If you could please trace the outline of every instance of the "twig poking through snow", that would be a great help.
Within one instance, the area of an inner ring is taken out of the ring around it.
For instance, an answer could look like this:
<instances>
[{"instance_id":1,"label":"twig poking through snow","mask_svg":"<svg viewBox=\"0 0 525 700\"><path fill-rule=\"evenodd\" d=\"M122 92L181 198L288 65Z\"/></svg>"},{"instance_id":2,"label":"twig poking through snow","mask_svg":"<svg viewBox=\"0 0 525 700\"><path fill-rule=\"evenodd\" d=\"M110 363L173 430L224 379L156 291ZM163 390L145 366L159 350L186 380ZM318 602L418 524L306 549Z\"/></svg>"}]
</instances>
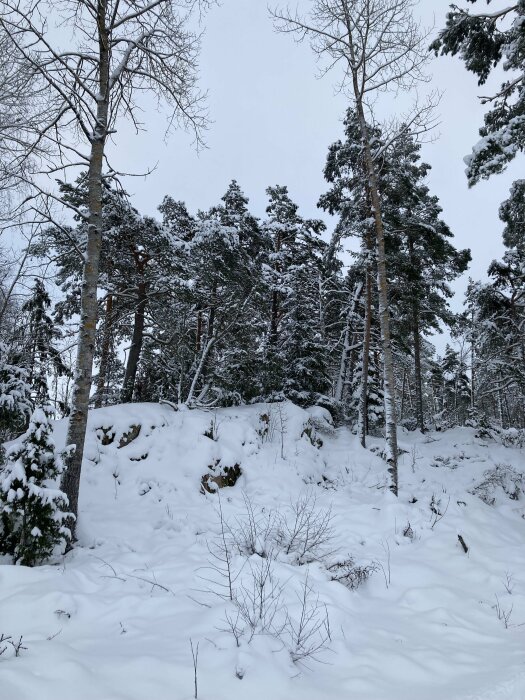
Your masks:
<instances>
[{"instance_id":1,"label":"twig poking through snow","mask_svg":"<svg viewBox=\"0 0 525 700\"><path fill-rule=\"evenodd\" d=\"M496 601L496 605L492 606L495 611L499 621L500 620L503 621L505 628L508 629L510 621L511 616L513 611L513 605L508 609L502 608L497 594L495 594Z\"/></svg>"},{"instance_id":2,"label":"twig poking through snow","mask_svg":"<svg viewBox=\"0 0 525 700\"><path fill-rule=\"evenodd\" d=\"M388 589L391 583L391 558L390 547L388 541L382 541L381 545L386 555L387 559L387 565L386 569L381 561L378 561L377 564L383 574L385 582L386 588Z\"/></svg>"},{"instance_id":3,"label":"twig poking through snow","mask_svg":"<svg viewBox=\"0 0 525 700\"><path fill-rule=\"evenodd\" d=\"M198 663L199 645L198 641L195 648L192 640L190 637L190 644L192 656L194 672L194 696L195 700L197 700L198 696Z\"/></svg>"}]
</instances>

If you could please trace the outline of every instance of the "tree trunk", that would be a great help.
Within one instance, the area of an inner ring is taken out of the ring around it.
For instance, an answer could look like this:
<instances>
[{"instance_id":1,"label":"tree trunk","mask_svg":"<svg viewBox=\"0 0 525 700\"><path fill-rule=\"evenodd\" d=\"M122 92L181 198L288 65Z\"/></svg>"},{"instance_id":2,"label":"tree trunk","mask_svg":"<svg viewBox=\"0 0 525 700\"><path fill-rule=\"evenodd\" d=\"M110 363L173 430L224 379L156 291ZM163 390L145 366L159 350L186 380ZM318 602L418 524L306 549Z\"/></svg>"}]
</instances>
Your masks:
<instances>
[{"instance_id":1,"label":"tree trunk","mask_svg":"<svg viewBox=\"0 0 525 700\"><path fill-rule=\"evenodd\" d=\"M195 349L196 353L199 353L201 349L202 336L203 332L203 317L202 310L199 308L197 311L197 321L196 338L196 342Z\"/></svg>"},{"instance_id":2,"label":"tree trunk","mask_svg":"<svg viewBox=\"0 0 525 700\"><path fill-rule=\"evenodd\" d=\"M416 413L417 425L422 432L425 432L423 404L422 380L421 363L421 340L419 326L419 304L414 300L412 311L412 321L414 341L414 367L415 383L416 405Z\"/></svg>"},{"instance_id":3,"label":"tree trunk","mask_svg":"<svg viewBox=\"0 0 525 700\"><path fill-rule=\"evenodd\" d=\"M475 372L475 366L476 358L475 354L474 335L474 312L472 312L471 317L471 337L470 341L471 363L471 390L470 394L471 406L471 411L474 412L476 407L475 396L476 383Z\"/></svg>"},{"instance_id":4,"label":"tree trunk","mask_svg":"<svg viewBox=\"0 0 525 700\"><path fill-rule=\"evenodd\" d=\"M372 275L370 267L370 263L368 263L366 273L366 293L365 318L363 338L361 378L358 420L358 430L362 447L366 447L366 438L368 431L368 389L369 367L369 359L371 340L372 293ZM369 250L369 256L371 251Z\"/></svg>"},{"instance_id":5,"label":"tree trunk","mask_svg":"<svg viewBox=\"0 0 525 700\"><path fill-rule=\"evenodd\" d=\"M134 316L134 324L132 337L132 341L129 353L121 397L122 403L132 402L136 376L143 343L144 330L145 324L145 311L147 304L146 283L142 281L138 284L137 291L137 304Z\"/></svg>"},{"instance_id":6,"label":"tree trunk","mask_svg":"<svg viewBox=\"0 0 525 700\"><path fill-rule=\"evenodd\" d=\"M501 427L503 428L506 426L504 425L503 406L501 393L501 389L498 385L497 396L497 402L498 416Z\"/></svg>"},{"instance_id":7,"label":"tree trunk","mask_svg":"<svg viewBox=\"0 0 525 700\"><path fill-rule=\"evenodd\" d=\"M353 319L357 311L358 304L362 294L363 286L362 282L357 285L349 306L347 317L339 370L334 395L334 400L340 403L343 399L344 388L346 381L352 348L352 338L354 334L353 325Z\"/></svg>"},{"instance_id":8,"label":"tree trunk","mask_svg":"<svg viewBox=\"0 0 525 700\"><path fill-rule=\"evenodd\" d=\"M91 384L97 320L97 289L99 273L99 262L102 238L102 176L105 142L107 134L109 96L109 50L106 23L107 0L98 0L97 11L99 42L99 93L97 97L97 122L91 137L91 147L88 174L88 224L87 247L84 265L81 298L80 329L77 353L75 380L73 391L71 412L68 426L67 445L74 445L75 449L67 458L67 468L63 478L62 489L68 498L69 512L75 517L68 522L73 542L76 538L76 518L78 514L78 500L80 479L88 415L88 407Z\"/></svg>"},{"instance_id":9,"label":"tree trunk","mask_svg":"<svg viewBox=\"0 0 525 700\"><path fill-rule=\"evenodd\" d=\"M414 289L414 296L412 302L412 328L414 344L414 371L415 383L416 415L417 427L423 432L425 432L424 420L423 399L421 364L421 346L420 323L420 311L419 300L417 294ZM409 257L412 269L415 273L417 269L417 262L414 252L414 241L409 233L408 240Z\"/></svg>"},{"instance_id":10,"label":"tree trunk","mask_svg":"<svg viewBox=\"0 0 525 700\"><path fill-rule=\"evenodd\" d=\"M280 295L278 290L275 288L272 292L271 307L270 328L269 341L272 346L276 346L278 340L280 313ZM275 246L275 253L280 253L282 246L282 235L279 230L276 235ZM279 280L282 272L281 265L277 262L273 271L279 276Z\"/></svg>"},{"instance_id":11,"label":"tree trunk","mask_svg":"<svg viewBox=\"0 0 525 700\"><path fill-rule=\"evenodd\" d=\"M269 338L271 346L276 346L278 338L278 328L279 306L279 294L277 290L273 290L272 295L271 312L270 331Z\"/></svg>"},{"instance_id":12,"label":"tree trunk","mask_svg":"<svg viewBox=\"0 0 525 700\"><path fill-rule=\"evenodd\" d=\"M404 417L404 410L406 390L406 387L407 371L405 367L403 370L402 388L401 393L400 419L402 421Z\"/></svg>"},{"instance_id":13,"label":"tree trunk","mask_svg":"<svg viewBox=\"0 0 525 700\"><path fill-rule=\"evenodd\" d=\"M377 283L379 302L379 314L383 359L386 457L391 477L391 489L394 494L398 495L398 469L397 430L395 410L395 400L394 367L391 343L389 303L388 298L388 281L386 269L385 239L380 199L374 162L372 157L367 126L357 79L354 73L354 91L359 122L368 180L367 182L375 227L377 256Z\"/></svg>"},{"instance_id":14,"label":"tree trunk","mask_svg":"<svg viewBox=\"0 0 525 700\"><path fill-rule=\"evenodd\" d=\"M106 307L102 345L99 372L97 383L96 396L94 403L94 408L101 408L104 402L106 382L108 374L109 364L109 357L111 345L113 305L113 296L109 293L106 302Z\"/></svg>"},{"instance_id":15,"label":"tree trunk","mask_svg":"<svg viewBox=\"0 0 525 700\"><path fill-rule=\"evenodd\" d=\"M208 340L202 351L202 353L199 364L196 369L191 385L186 401L186 403L190 408L193 402L198 382L202 374L209 354L214 344L216 339L213 334Z\"/></svg>"}]
</instances>

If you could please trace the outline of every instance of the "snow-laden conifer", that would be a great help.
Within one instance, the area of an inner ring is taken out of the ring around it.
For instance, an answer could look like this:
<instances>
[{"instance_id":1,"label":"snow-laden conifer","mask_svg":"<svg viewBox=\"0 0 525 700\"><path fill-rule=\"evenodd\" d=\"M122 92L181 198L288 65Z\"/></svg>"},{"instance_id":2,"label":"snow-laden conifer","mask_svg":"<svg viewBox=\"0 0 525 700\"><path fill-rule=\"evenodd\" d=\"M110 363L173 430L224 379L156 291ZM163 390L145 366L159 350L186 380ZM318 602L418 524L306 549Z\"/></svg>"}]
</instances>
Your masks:
<instances>
[{"instance_id":1,"label":"snow-laden conifer","mask_svg":"<svg viewBox=\"0 0 525 700\"><path fill-rule=\"evenodd\" d=\"M70 515L67 511L67 497L60 489L59 480L63 470L62 455L57 452L52 434L52 419L54 412L51 406L45 405L36 408L31 416L28 429L21 439L7 450L7 458L0 471L0 552L13 556L15 562L29 566L33 566L46 560L56 547L63 549L71 536L65 522Z\"/></svg>"},{"instance_id":2,"label":"snow-laden conifer","mask_svg":"<svg viewBox=\"0 0 525 700\"><path fill-rule=\"evenodd\" d=\"M4 343L0 342L0 443L11 438L15 437L23 431L24 426L32 411L31 391L27 380L28 378L27 371L13 362Z\"/></svg>"}]
</instances>

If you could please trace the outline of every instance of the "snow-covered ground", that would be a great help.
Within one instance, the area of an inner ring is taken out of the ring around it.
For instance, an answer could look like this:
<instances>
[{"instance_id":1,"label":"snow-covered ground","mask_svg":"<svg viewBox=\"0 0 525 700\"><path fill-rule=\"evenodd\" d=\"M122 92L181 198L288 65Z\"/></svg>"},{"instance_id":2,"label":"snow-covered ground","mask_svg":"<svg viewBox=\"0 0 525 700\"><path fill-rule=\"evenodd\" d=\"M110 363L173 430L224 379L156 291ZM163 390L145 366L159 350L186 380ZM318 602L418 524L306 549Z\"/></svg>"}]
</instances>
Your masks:
<instances>
[{"instance_id":1,"label":"snow-covered ground","mask_svg":"<svg viewBox=\"0 0 525 700\"><path fill-rule=\"evenodd\" d=\"M502 488L488 488L484 500L471 493L487 471L503 464L525 472L525 451L478 438L467 428L427 435L400 432L400 498L388 492L385 463L372 451L378 440L366 451L346 429L331 430L319 408L315 413L316 433L309 428L309 413L287 403L282 409L261 405L212 411L173 411L168 407L142 403L92 411L81 489L78 547L56 563L32 569L6 564L0 567L0 633L24 640L18 658L10 647L0 657L0 700L189 700L196 694L191 645L197 653L197 696L202 700L410 700L525 699L525 500L508 497ZM202 475L238 465L243 472L235 485L211 494L202 488ZM355 589L331 579L346 573L355 579L362 570L371 574ZM513 474L504 466L495 472L515 498ZM60 421L55 429L58 442L64 441L65 425ZM132 425L141 425L140 434L130 442ZM352 559L353 566L335 566ZM225 560L230 562L231 587ZM458 534L469 549L464 553Z\"/></svg>"}]
</instances>

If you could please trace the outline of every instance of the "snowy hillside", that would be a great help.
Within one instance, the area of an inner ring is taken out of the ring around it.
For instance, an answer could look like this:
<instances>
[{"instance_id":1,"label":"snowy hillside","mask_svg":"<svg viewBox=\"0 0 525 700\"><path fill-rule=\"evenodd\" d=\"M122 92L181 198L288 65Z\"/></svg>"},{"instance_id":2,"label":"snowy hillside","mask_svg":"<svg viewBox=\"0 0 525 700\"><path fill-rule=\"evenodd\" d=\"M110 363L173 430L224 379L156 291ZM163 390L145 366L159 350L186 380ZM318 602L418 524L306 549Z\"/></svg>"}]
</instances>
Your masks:
<instances>
[{"instance_id":1,"label":"snowy hillside","mask_svg":"<svg viewBox=\"0 0 525 700\"><path fill-rule=\"evenodd\" d=\"M525 698L525 503L521 494L525 451L475 437L475 430L465 428L430 434L400 432L400 499L386 489L386 465L372 448L365 451L345 428L333 430L321 408L311 414L289 403L202 411L174 411L168 406L133 404L92 411L80 495L79 547L55 564L35 568L0 566L0 633L23 641L17 658L11 644L0 657L0 700L188 700L196 695L192 649L197 656L197 696L202 700L326 700L448 700ZM65 423L56 425L57 442L65 441ZM215 493L216 482L235 482ZM490 469L491 483L482 483Z\"/></svg>"}]
</instances>

